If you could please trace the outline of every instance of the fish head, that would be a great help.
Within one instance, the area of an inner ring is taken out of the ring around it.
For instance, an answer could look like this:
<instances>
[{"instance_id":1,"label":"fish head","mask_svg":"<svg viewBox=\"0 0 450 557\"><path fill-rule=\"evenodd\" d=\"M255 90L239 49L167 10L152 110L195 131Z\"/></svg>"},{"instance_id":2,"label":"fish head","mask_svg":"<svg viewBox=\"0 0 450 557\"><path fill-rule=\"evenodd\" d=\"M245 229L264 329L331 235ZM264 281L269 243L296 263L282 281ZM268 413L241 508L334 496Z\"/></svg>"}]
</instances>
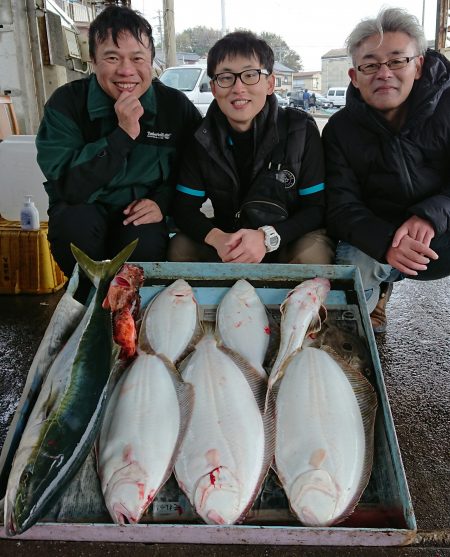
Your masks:
<instances>
[{"instance_id":1,"label":"fish head","mask_svg":"<svg viewBox=\"0 0 450 557\"><path fill-rule=\"evenodd\" d=\"M330 282L327 278L320 277L306 280L299 284L292 290L288 294L286 299L281 306L283 306L287 303L296 303L310 305L310 304L319 306L323 305L330 290Z\"/></svg>"},{"instance_id":2,"label":"fish head","mask_svg":"<svg viewBox=\"0 0 450 557\"><path fill-rule=\"evenodd\" d=\"M302 523L307 526L324 526L328 525L334 521L335 517L339 494L339 491L333 479L326 470L316 469L312 469L300 474L293 483L289 491L288 496L291 507Z\"/></svg>"},{"instance_id":3,"label":"fish head","mask_svg":"<svg viewBox=\"0 0 450 557\"><path fill-rule=\"evenodd\" d=\"M232 287L229 291L229 294L234 296L242 303L249 302L247 301L252 300L256 297L256 293L254 288L247 280L243 279L239 279Z\"/></svg>"},{"instance_id":4,"label":"fish head","mask_svg":"<svg viewBox=\"0 0 450 557\"><path fill-rule=\"evenodd\" d=\"M218 466L200 478L197 484L194 494L194 503L196 511L203 519L207 524L234 524L240 517L242 513L241 504L241 493L240 484L238 480L228 468L223 466Z\"/></svg>"},{"instance_id":5,"label":"fish head","mask_svg":"<svg viewBox=\"0 0 450 557\"><path fill-rule=\"evenodd\" d=\"M127 523L134 524L139 522L148 507L152 502L156 494L156 490L148 488L148 484L143 477L143 471L136 463L132 463L116 472L109 481L104 492L105 503L112 518L115 523L123 525Z\"/></svg>"},{"instance_id":6,"label":"fish head","mask_svg":"<svg viewBox=\"0 0 450 557\"><path fill-rule=\"evenodd\" d=\"M186 297L193 297L193 292L192 288L186 280L182 279L178 279L170 285L165 289L166 295L168 295L179 298Z\"/></svg>"}]
</instances>

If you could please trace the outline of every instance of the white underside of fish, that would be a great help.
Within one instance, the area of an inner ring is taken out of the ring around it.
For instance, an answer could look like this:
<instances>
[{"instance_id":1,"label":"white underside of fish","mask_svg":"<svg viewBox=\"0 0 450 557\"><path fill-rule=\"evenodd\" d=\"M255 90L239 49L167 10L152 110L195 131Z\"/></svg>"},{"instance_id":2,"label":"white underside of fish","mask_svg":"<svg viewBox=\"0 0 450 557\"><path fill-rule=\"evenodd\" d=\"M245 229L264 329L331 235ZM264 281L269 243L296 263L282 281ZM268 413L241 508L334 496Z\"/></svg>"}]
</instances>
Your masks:
<instances>
[{"instance_id":1,"label":"white underside of fish","mask_svg":"<svg viewBox=\"0 0 450 557\"><path fill-rule=\"evenodd\" d=\"M252 285L245 280L241 279L235 283L231 289L224 296L217 309L217 330L223 343L246 359L260 374L266 380L268 375L263 368L263 364L270 338L270 330L268 318L265 308Z\"/></svg>"},{"instance_id":2,"label":"white underside of fish","mask_svg":"<svg viewBox=\"0 0 450 557\"><path fill-rule=\"evenodd\" d=\"M286 366L276 399L276 445L275 456L276 468L292 508L303 524L310 526L325 526L335 523L351 511L361 495L361 479L364 472L366 453L366 444L363 420L356 396L349 381L339 365L325 351L314 348L305 348L293 356Z\"/></svg>"},{"instance_id":3,"label":"white underside of fish","mask_svg":"<svg viewBox=\"0 0 450 557\"><path fill-rule=\"evenodd\" d=\"M107 507L114 521L121 524L138 522L162 485L169 475L173 465L173 457L180 431L181 412L174 381L166 365L159 357L152 355L141 355L134 362L119 382L109 403L99 440L98 451L98 466L102 489Z\"/></svg>"},{"instance_id":4,"label":"white underside of fish","mask_svg":"<svg viewBox=\"0 0 450 557\"><path fill-rule=\"evenodd\" d=\"M219 349L213 336L208 333L197 345L183 372L183 379L194 385L195 399L193 413L175 465L175 473L180 486L205 522L212 524L232 524L241 519L255 498L265 474L264 468L267 464L264 421L253 392L242 371L226 353Z\"/></svg>"},{"instance_id":5,"label":"white underside of fish","mask_svg":"<svg viewBox=\"0 0 450 557\"><path fill-rule=\"evenodd\" d=\"M175 363L183 353L194 336L198 326L198 309L191 286L184 279L179 279L159 293L150 303L144 314L138 341L140 350L145 352L149 348L155 352L163 355Z\"/></svg>"},{"instance_id":6,"label":"white underside of fish","mask_svg":"<svg viewBox=\"0 0 450 557\"><path fill-rule=\"evenodd\" d=\"M321 323L319 315L319 312L324 303L330 288L330 284L327 279L319 278L315 278L303 282L290 292L281 306L280 344L278 353L270 374L269 384L270 388L280 378L280 371L286 359L302 346L303 340L308 332L320 330Z\"/></svg>"}]
</instances>

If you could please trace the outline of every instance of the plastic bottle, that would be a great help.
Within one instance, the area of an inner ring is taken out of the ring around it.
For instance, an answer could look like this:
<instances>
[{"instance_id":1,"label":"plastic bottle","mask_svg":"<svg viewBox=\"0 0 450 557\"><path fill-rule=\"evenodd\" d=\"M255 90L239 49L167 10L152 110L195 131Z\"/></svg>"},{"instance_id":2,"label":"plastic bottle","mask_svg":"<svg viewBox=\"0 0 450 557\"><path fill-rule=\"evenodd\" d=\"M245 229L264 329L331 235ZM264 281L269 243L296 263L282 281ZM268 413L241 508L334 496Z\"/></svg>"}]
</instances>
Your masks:
<instances>
[{"instance_id":1,"label":"plastic bottle","mask_svg":"<svg viewBox=\"0 0 450 557\"><path fill-rule=\"evenodd\" d=\"M21 210L20 217L22 230L40 230L40 224L39 213L34 203L31 195L25 195L25 199L24 204Z\"/></svg>"}]
</instances>

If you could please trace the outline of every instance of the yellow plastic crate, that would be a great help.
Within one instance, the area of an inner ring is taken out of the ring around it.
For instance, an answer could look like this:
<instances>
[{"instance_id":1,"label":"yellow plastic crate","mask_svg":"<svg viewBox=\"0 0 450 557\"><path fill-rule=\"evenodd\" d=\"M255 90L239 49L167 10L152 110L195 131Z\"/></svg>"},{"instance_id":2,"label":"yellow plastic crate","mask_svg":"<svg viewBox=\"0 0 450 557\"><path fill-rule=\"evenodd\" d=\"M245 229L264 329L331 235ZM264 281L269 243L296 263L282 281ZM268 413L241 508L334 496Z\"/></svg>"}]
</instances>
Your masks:
<instances>
[{"instance_id":1,"label":"yellow plastic crate","mask_svg":"<svg viewBox=\"0 0 450 557\"><path fill-rule=\"evenodd\" d=\"M51 253L47 237L48 224L42 221L38 231L22 231L19 221L10 221L0 218L0 294L16 294L23 293L40 294L53 292L59 290L65 283L67 279L54 260Z\"/></svg>"}]
</instances>

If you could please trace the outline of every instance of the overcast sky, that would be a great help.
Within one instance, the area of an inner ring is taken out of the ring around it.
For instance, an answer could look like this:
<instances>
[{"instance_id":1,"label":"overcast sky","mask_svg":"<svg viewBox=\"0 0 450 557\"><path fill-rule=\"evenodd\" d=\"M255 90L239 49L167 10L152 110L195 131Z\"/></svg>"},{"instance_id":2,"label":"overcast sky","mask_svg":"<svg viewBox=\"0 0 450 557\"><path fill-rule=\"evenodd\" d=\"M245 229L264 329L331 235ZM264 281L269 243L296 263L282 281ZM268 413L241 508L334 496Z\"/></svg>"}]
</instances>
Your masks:
<instances>
[{"instance_id":1,"label":"overcast sky","mask_svg":"<svg viewBox=\"0 0 450 557\"><path fill-rule=\"evenodd\" d=\"M390 3L377 0L225 0L225 21L227 30L232 32L235 28L244 27L258 33L264 31L271 32L281 36L289 46L301 56L305 71L321 70L321 56L331 49L344 47L344 41L355 25L363 18L376 15L381 7L393 6L406 8L422 22L422 12L425 5L424 25L427 39L434 39L436 19L436 0L398 0ZM175 32L179 33L188 28L200 25L220 30L222 26L221 0L174 0L175 22ZM156 36L159 23L158 10L162 13L162 0L132 0L132 6L144 14L154 28Z\"/></svg>"}]
</instances>

